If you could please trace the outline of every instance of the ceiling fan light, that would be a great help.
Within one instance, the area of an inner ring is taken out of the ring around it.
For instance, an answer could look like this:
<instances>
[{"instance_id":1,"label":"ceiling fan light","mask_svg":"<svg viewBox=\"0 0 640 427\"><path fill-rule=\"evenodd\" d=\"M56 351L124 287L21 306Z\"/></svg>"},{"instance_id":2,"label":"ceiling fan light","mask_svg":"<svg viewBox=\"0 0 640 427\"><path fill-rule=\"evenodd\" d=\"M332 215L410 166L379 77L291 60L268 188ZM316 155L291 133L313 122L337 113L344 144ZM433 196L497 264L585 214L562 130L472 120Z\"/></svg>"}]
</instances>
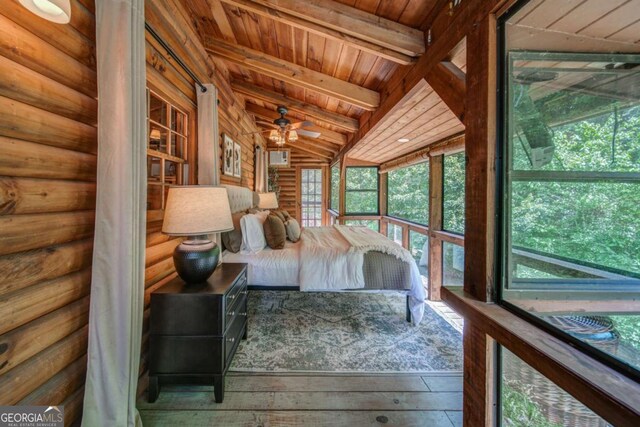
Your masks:
<instances>
[{"instance_id":1,"label":"ceiling fan light","mask_svg":"<svg viewBox=\"0 0 640 427\"><path fill-rule=\"evenodd\" d=\"M294 142L298 140L298 135L296 131L295 130L291 130L289 133L289 141Z\"/></svg>"},{"instance_id":2,"label":"ceiling fan light","mask_svg":"<svg viewBox=\"0 0 640 427\"><path fill-rule=\"evenodd\" d=\"M34 14L54 23L65 24L70 22L71 13L70 0L19 0L20 4Z\"/></svg>"},{"instance_id":3,"label":"ceiling fan light","mask_svg":"<svg viewBox=\"0 0 640 427\"><path fill-rule=\"evenodd\" d=\"M276 130L271 130L269 134L269 140L276 142L279 138L279 132Z\"/></svg>"}]
</instances>

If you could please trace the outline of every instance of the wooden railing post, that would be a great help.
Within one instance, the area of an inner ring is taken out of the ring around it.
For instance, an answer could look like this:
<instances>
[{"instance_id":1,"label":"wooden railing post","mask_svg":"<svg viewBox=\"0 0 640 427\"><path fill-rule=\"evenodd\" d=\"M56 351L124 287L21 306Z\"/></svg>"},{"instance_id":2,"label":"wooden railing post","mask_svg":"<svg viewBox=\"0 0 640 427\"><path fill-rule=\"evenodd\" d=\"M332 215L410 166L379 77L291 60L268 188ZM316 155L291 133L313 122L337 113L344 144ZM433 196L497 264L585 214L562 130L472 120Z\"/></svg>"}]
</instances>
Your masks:
<instances>
[{"instance_id":1,"label":"wooden railing post","mask_svg":"<svg viewBox=\"0 0 640 427\"><path fill-rule=\"evenodd\" d=\"M382 219L387 215L388 211L387 198L388 200L388 173L379 173L379 213ZM379 229L380 233L386 236L387 234L387 221L381 220L379 224Z\"/></svg>"},{"instance_id":2,"label":"wooden railing post","mask_svg":"<svg viewBox=\"0 0 640 427\"><path fill-rule=\"evenodd\" d=\"M430 157L429 174L429 227L430 231L441 231L443 226L443 155ZM442 241L430 232L429 245L429 294L428 296L430 300L441 300L440 292L443 282L442 259Z\"/></svg>"}]
</instances>

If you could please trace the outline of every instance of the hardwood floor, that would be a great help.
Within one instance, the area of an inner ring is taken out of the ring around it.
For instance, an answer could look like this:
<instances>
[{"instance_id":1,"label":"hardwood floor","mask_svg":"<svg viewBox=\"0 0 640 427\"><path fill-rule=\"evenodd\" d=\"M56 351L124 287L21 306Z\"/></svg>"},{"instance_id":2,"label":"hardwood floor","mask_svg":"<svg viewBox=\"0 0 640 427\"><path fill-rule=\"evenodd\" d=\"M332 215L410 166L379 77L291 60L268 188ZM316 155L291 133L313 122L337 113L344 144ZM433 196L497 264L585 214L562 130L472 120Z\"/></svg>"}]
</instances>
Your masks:
<instances>
[{"instance_id":1,"label":"hardwood floor","mask_svg":"<svg viewBox=\"0 0 640 427\"><path fill-rule=\"evenodd\" d=\"M317 426L346 427L375 426L410 426L449 427L462 425L462 375L335 375L251 374L229 373L226 384L225 401L219 405L214 402L211 386L168 386L163 388L157 401L152 404L146 403L146 396L137 403L145 426L217 426L232 427Z\"/></svg>"}]
</instances>

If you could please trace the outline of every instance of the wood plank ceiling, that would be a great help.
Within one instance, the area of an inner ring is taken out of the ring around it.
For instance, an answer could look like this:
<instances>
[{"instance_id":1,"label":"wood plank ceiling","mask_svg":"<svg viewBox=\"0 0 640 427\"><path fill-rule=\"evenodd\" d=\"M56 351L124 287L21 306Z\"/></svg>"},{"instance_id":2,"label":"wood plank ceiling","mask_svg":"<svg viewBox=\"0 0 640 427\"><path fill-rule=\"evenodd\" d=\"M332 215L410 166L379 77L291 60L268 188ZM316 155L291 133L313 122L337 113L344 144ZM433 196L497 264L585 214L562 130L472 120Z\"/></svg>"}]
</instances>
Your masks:
<instances>
[{"instance_id":1,"label":"wood plank ceiling","mask_svg":"<svg viewBox=\"0 0 640 427\"><path fill-rule=\"evenodd\" d=\"M279 104L290 108L287 117L293 121L310 120L316 126L306 129L322 133L318 139L302 139L287 146L304 148L305 153L325 162L334 157L346 143L350 135L357 131L362 114L376 109L380 101L379 91L397 68L411 63L424 52L424 34L421 28L434 6L441 0L399 0L395 1L373 0L311 0L303 2L291 0L181 0L190 12L196 29L215 62L223 63L228 70L234 91L246 101L246 110L260 121L271 121L278 116L275 110ZM372 161L375 157L368 157L365 150L360 150L359 159Z\"/></svg>"},{"instance_id":2,"label":"wood plank ceiling","mask_svg":"<svg viewBox=\"0 0 640 427\"><path fill-rule=\"evenodd\" d=\"M347 152L349 158L380 164L463 132L466 56L466 43L463 39L447 56L404 94L392 111L382 103L391 83L396 84L404 69L409 70L426 49L424 31L447 10L448 0L307 0L303 2L294 0L181 0L190 12L196 29L214 61L228 71L234 91L244 99L246 108L257 120L270 121L277 117L277 105L289 107L291 121L308 120L315 124L310 130L323 134L317 139L303 139L286 145L299 153L327 162ZM566 41L577 37L594 50L628 52L638 50L640 21L628 21L636 15L628 11L640 6L640 0L567 0L549 16L544 14L550 8L537 7L550 0L533 0L533 11L512 26L510 38L521 48L563 50ZM380 119L372 129L368 124L372 114Z\"/></svg>"}]
</instances>

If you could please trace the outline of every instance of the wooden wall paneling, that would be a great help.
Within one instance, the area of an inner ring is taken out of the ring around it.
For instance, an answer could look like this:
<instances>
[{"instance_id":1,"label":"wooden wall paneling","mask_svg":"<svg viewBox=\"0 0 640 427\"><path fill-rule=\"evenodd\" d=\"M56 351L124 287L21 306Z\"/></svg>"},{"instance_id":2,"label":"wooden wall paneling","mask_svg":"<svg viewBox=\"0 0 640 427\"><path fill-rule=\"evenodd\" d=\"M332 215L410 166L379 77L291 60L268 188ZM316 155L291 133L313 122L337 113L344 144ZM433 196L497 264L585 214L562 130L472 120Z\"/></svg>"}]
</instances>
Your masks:
<instances>
[{"instance_id":1,"label":"wooden wall paneling","mask_svg":"<svg viewBox=\"0 0 640 427\"><path fill-rule=\"evenodd\" d=\"M82 389L86 367L87 328L95 211L97 134L95 128L97 117L95 54L95 23L92 0L71 0L72 16L70 25L53 24L30 13L15 1L4 2L0 11L0 92L0 211L0 269L3 273L0 290L0 404L66 404L66 423L76 422L81 411Z\"/></svg>"},{"instance_id":2,"label":"wooden wall paneling","mask_svg":"<svg viewBox=\"0 0 640 427\"><path fill-rule=\"evenodd\" d=\"M76 59L63 52L3 15L0 15L0 55L79 92L95 98L97 91L97 84L95 67L90 67L83 64ZM42 20L34 15L30 18L39 24Z\"/></svg>"},{"instance_id":3,"label":"wooden wall paneling","mask_svg":"<svg viewBox=\"0 0 640 427\"><path fill-rule=\"evenodd\" d=\"M443 224L443 155L430 157L429 164L429 231L442 230ZM442 261L442 241L433 234L430 233L429 244L429 287L428 291L430 300L440 300L441 297L440 292L443 282Z\"/></svg>"},{"instance_id":4,"label":"wooden wall paneling","mask_svg":"<svg viewBox=\"0 0 640 427\"><path fill-rule=\"evenodd\" d=\"M465 242L466 252L474 255L465 257L465 275L464 284L465 290L482 301L492 301L494 293L494 249L495 173L496 117L496 18L490 15L479 23L467 39L468 46L467 75L468 93L474 95L467 97L467 113L465 117L466 172L465 197Z\"/></svg>"}]
</instances>

